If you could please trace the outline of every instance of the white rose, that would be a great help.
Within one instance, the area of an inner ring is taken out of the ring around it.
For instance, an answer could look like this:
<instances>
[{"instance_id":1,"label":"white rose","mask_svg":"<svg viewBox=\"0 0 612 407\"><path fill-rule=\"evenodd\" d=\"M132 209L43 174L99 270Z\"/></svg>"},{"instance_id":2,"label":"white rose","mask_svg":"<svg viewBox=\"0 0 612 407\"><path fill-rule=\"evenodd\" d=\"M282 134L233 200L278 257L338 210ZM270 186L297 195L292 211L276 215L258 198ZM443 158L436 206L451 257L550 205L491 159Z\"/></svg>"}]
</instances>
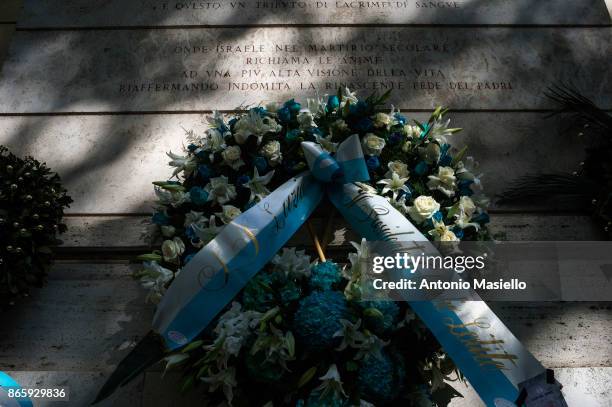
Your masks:
<instances>
[{"instance_id":1,"label":"white rose","mask_svg":"<svg viewBox=\"0 0 612 407\"><path fill-rule=\"evenodd\" d=\"M242 213L240 209L234 206L230 205L223 205L222 208L222 212L214 214L219 217L225 224L229 223L236 218Z\"/></svg>"},{"instance_id":2,"label":"white rose","mask_svg":"<svg viewBox=\"0 0 612 407\"><path fill-rule=\"evenodd\" d=\"M385 146L385 140L371 133L367 133L362 142L362 146L365 153L369 155L374 155L376 156L380 154Z\"/></svg>"},{"instance_id":3,"label":"white rose","mask_svg":"<svg viewBox=\"0 0 612 407\"><path fill-rule=\"evenodd\" d=\"M440 209L440 205L433 197L429 196L418 196L414 201L413 206L408 207L408 213L412 219L420 223L421 223L430 218Z\"/></svg>"},{"instance_id":4,"label":"white rose","mask_svg":"<svg viewBox=\"0 0 612 407\"><path fill-rule=\"evenodd\" d=\"M411 141L405 141L402 146L402 151L407 153L408 152L411 150L412 146L412 145Z\"/></svg>"},{"instance_id":5,"label":"white rose","mask_svg":"<svg viewBox=\"0 0 612 407\"><path fill-rule=\"evenodd\" d=\"M390 116L384 113L381 112L374 115L373 119L374 123L374 126L378 128L386 128L390 125L392 120Z\"/></svg>"},{"instance_id":6,"label":"white rose","mask_svg":"<svg viewBox=\"0 0 612 407\"><path fill-rule=\"evenodd\" d=\"M240 147L236 146L230 146L224 150L221 154L225 163L236 171L240 166L244 165L244 161L241 158L241 151Z\"/></svg>"},{"instance_id":7,"label":"white rose","mask_svg":"<svg viewBox=\"0 0 612 407\"><path fill-rule=\"evenodd\" d=\"M409 175L409 171L406 164L398 160L399 161L390 161L388 164L388 170L389 170L385 175L385 177L390 178L391 178L393 173L395 173L401 178L407 178Z\"/></svg>"},{"instance_id":8,"label":"white rose","mask_svg":"<svg viewBox=\"0 0 612 407\"><path fill-rule=\"evenodd\" d=\"M452 230L449 229L447 225L443 222L439 222L434 220L434 229L430 230L429 234L435 238L433 239L437 241L448 242L455 242L459 240Z\"/></svg>"},{"instance_id":9,"label":"white rose","mask_svg":"<svg viewBox=\"0 0 612 407\"><path fill-rule=\"evenodd\" d=\"M428 176L429 180L427 183L428 188L431 190L438 190L450 197L453 196L456 189L455 183L456 179L453 168L449 167L438 167L438 175L432 175Z\"/></svg>"},{"instance_id":10,"label":"white rose","mask_svg":"<svg viewBox=\"0 0 612 407\"><path fill-rule=\"evenodd\" d=\"M279 108L279 104L276 102L269 102L265 107L268 112L273 113L277 112Z\"/></svg>"},{"instance_id":11,"label":"white rose","mask_svg":"<svg viewBox=\"0 0 612 407\"><path fill-rule=\"evenodd\" d=\"M281 147L279 141L270 141L264 145L261 151L262 155L268 160L271 166L275 166L282 161L282 155L280 151Z\"/></svg>"},{"instance_id":12,"label":"white rose","mask_svg":"<svg viewBox=\"0 0 612 407\"><path fill-rule=\"evenodd\" d=\"M448 229L446 230L445 230L443 234L439 237L439 241L446 242L455 242L461 240L457 238L457 237L454 233L454 232Z\"/></svg>"},{"instance_id":13,"label":"white rose","mask_svg":"<svg viewBox=\"0 0 612 407\"><path fill-rule=\"evenodd\" d=\"M348 129L348 125L343 119L339 119L332 123L332 126L336 131L341 132L342 132Z\"/></svg>"},{"instance_id":14,"label":"white rose","mask_svg":"<svg viewBox=\"0 0 612 407\"><path fill-rule=\"evenodd\" d=\"M471 218L474 213L476 209L476 207L473 201L470 197L466 196L462 196L459 201L459 206L462 211L463 211L467 218L472 219Z\"/></svg>"},{"instance_id":15,"label":"white rose","mask_svg":"<svg viewBox=\"0 0 612 407\"><path fill-rule=\"evenodd\" d=\"M179 237L176 237L172 240L168 240L164 241L161 248L163 257L167 261L173 261L177 259L185 250L185 246L183 242Z\"/></svg>"},{"instance_id":16,"label":"white rose","mask_svg":"<svg viewBox=\"0 0 612 407\"><path fill-rule=\"evenodd\" d=\"M301 110L297 117L297 120L299 124L301 129L308 129L313 127L317 127L314 121L314 117L313 116L309 110Z\"/></svg>"},{"instance_id":17,"label":"white rose","mask_svg":"<svg viewBox=\"0 0 612 407\"><path fill-rule=\"evenodd\" d=\"M409 138L417 138L421 136L422 131L420 127L407 124L403 127L403 131L405 135Z\"/></svg>"},{"instance_id":18,"label":"white rose","mask_svg":"<svg viewBox=\"0 0 612 407\"><path fill-rule=\"evenodd\" d=\"M173 226L169 225L165 226L161 226L161 231L163 236L166 237L172 237L175 235L176 231L176 230Z\"/></svg>"}]
</instances>

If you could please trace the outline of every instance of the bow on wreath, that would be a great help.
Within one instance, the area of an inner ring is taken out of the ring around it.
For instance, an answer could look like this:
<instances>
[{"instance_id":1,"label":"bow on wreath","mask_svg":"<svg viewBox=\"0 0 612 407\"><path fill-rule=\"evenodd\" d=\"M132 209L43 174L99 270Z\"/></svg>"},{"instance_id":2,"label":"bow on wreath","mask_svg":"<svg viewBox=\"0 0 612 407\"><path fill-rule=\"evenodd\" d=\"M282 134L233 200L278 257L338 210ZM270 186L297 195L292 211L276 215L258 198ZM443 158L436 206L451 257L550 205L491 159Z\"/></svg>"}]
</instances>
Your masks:
<instances>
[{"instance_id":1,"label":"bow on wreath","mask_svg":"<svg viewBox=\"0 0 612 407\"><path fill-rule=\"evenodd\" d=\"M341 143L336 154L332 156L315 143L303 141L302 145L310 170L292 178L223 228L221 232L189 261L175 279L159 305L153 321L153 330L121 363L98 395L98 401L110 395L116 387L124 384L148 366L162 358L165 351L178 349L196 338L259 271L264 267L306 221L326 193L342 215L363 238L372 241L413 241L428 244L428 239L384 198L354 183L370 180L358 135L353 135ZM537 406L534 397L545 394L549 402L552 396L561 401L554 406L565 406L555 379L544 380L545 369L519 342L483 301L456 302L445 307L430 301L410 301L411 307L425 323L478 393L487 406Z\"/></svg>"}]
</instances>

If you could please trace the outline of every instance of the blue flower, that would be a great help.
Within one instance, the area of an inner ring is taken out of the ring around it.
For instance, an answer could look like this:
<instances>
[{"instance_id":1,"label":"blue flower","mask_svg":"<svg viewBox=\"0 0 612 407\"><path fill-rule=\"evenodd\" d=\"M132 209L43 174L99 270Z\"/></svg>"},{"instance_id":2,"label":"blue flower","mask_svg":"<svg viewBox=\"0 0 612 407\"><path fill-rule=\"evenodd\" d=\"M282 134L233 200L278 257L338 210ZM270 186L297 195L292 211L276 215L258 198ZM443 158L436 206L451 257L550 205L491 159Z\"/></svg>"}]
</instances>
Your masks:
<instances>
[{"instance_id":1,"label":"blue flower","mask_svg":"<svg viewBox=\"0 0 612 407\"><path fill-rule=\"evenodd\" d=\"M474 193L470 186L474 182L470 180L460 180L458 183L459 195L462 196L472 196Z\"/></svg>"},{"instance_id":2,"label":"blue flower","mask_svg":"<svg viewBox=\"0 0 612 407\"><path fill-rule=\"evenodd\" d=\"M206 183L213 175L213 172L210 167L204 164L202 164L198 166L198 173L203 179Z\"/></svg>"},{"instance_id":3,"label":"blue flower","mask_svg":"<svg viewBox=\"0 0 612 407\"><path fill-rule=\"evenodd\" d=\"M192 152L196 150L198 147L194 144L189 144L187 148L188 148L188 150Z\"/></svg>"},{"instance_id":4,"label":"blue flower","mask_svg":"<svg viewBox=\"0 0 612 407\"><path fill-rule=\"evenodd\" d=\"M293 280L285 278L284 274L262 271L249 281L245 287L243 293L243 305L248 309L264 312L271 308L275 303L275 293L280 295L280 298L284 304L298 300L301 295L301 289Z\"/></svg>"},{"instance_id":5,"label":"blue flower","mask_svg":"<svg viewBox=\"0 0 612 407\"><path fill-rule=\"evenodd\" d=\"M293 130L289 130L286 134L285 137L287 141L293 141L299 138L301 134L301 130L299 129L291 129Z\"/></svg>"},{"instance_id":6,"label":"blue flower","mask_svg":"<svg viewBox=\"0 0 612 407\"><path fill-rule=\"evenodd\" d=\"M184 257L183 264L185 264L189 263L189 262L195 255L195 253L190 253L192 254L189 254Z\"/></svg>"},{"instance_id":7,"label":"blue flower","mask_svg":"<svg viewBox=\"0 0 612 407\"><path fill-rule=\"evenodd\" d=\"M382 300L378 301L361 301L358 303L361 309L365 311L369 309L375 309L382 314L382 318L374 313L365 313L364 319L367 324L373 326L375 331L380 332L386 331L392 328L397 320L399 315L400 309L394 301Z\"/></svg>"},{"instance_id":8,"label":"blue flower","mask_svg":"<svg viewBox=\"0 0 612 407\"><path fill-rule=\"evenodd\" d=\"M301 108L301 104L297 102L293 99L292 99L286 102L285 101L284 108L290 109L289 110L292 116L295 116L300 112Z\"/></svg>"},{"instance_id":9,"label":"blue flower","mask_svg":"<svg viewBox=\"0 0 612 407\"><path fill-rule=\"evenodd\" d=\"M200 187L194 186L189 190L190 198L191 202L195 204L196 205L204 205L208 200L209 193Z\"/></svg>"},{"instance_id":10,"label":"blue flower","mask_svg":"<svg viewBox=\"0 0 612 407\"><path fill-rule=\"evenodd\" d=\"M426 162L422 161L421 161L415 166L414 170L415 174L419 175L420 176L425 174L428 170L428 166Z\"/></svg>"},{"instance_id":11,"label":"blue flower","mask_svg":"<svg viewBox=\"0 0 612 407\"><path fill-rule=\"evenodd\" d=\"M328 97L327 106L327 111L330 112L335 110L339 107L340 103L339 99L336 95L332 95Z\"/></svg>"},{"instance_id":12,"label":"blue flower","mask_svg":"<svg viewBox=\"0 0 612 407\"><path fill-rule=\"evenodd\" d=\"M366 163L367 167L371 170L375 170L376 169L380 166L380 162L377 156L368 156Z\"/></svg>"},{"instance_id":13,"label":"blue flower","mask_svg":"<svg viewBox=\"0 0 612 407\"><path fill-rule=\"evenodd\" d=\"M433 219L438 222L441 222L443 218L443 214L439 211L437 211L433 214L432 219Z\"/></svg>"},{"instance_id":14,"label":"blue flower","mask_svg":"<svg viewBox=\"0 0 612 407\"><path fill-rule=\"evenodd\" d=\"M364 399L371 402L383 404L391 402L396 399L403 387L405 379L405 370L401 362L397 363L384 351L381 358L374 356L370 356L363 361L359 370L357 381Z\"/></svg>"},{"instance_id":15,"label":"blue flower","mask_svg":"<svg viewBox=\"0 0 612 407\"><path fill-rule=\"evenodd\" d=\"M291 119L291 112L289 108L285 107L281 108L277 111L277 116L280 122L286 123L290 121Z\"/></svg>"},{"instance_id":16,"label":"blue flower","mask_svg":"<svg viewBox=\"0 0 612 407\"><path fill-rule=\"evenodd\" d=\"M241 186L249 182L250 181L250 177L247 175L242 175L238 177L236 183L238 184L236 185L241 185Z\"/></svg>"},{"instance_id":17,"label":"blue flower","mask_svg":"<svg viewBox=\"0 0 612 407\"><path fill-rule=\"evenodd\" d=\"M354 104L350 105L349 110L350 115L355 116L367 116L369 107L366 101L361 100Z\"/></svg>"},{"instance_id":18,"label":"blue flower","mask_svg":"<svg viewBox=\"0 0 612 407\"><path fill-rule=\"evenodd\" d=\"M348 405L346 400L342 397L338 397L339 393L332 391L325 394L322 390L318 390L314 389L310 394L306 402L306 407L344 407Z\"/></svg>"},{"instance_id":19,"label":"blue flower","mask_svg":"<svg viewBox=\"0 0 612 407\"><path fill-rule=\"evenodd\" d=\"M460 239L462 239L464 236L464 230L459 227L454 227L452 230L456 237Z\"/></svg>"},{"instance_id":20,"label":"blue flower","mask_svg":"<svg viewBox=\"0 0 612 407\"><path fill-rule=\"evenodd\" d=\"M475 222L480 224L483 225L490 222L490 216L485 212L483 212L475 216L470 220L473 222Z\"/></svg>"},{"instance_id":21,"label":"blue flower","mask_svg":"<svg viewBox=\"0 0 612 407\"><path fill-rule=\"evenodd\" d=\"M361 117L361 118L352 123L352 128L357 131L362 132L366 132L372 129L373 127L373 121L368 117Z\"/></svg>"},{"instance_id":22,"label":"blue flower","mask_svg":"<svg viewBox=\"0 0 612 407\"><path fill-rule=\"evenodd\" d=\"M156 212L152 217L152 221L154 224L162 226L167 225L170 223L169 217L165 214L161 212Z\"/></svg>"},{"instance_id":23,"label":"blue flower","mask_svg":"<svg viewBox=\"0 0 612 407\"><path fill-rule=\"evenodd\" d=\"M440 149L440 154L439 165L442 166L449 166L452 162L452 157L449 153L450 148L450 144L443 144Z\"/></svg>"},{"instance_id":24,"label":"blue flower","mask_svg":"<svg viewBox=\"0 0 612 407\"><path fill-rule=\"evenodd\" d=\"M268 163L267 165L267 161L264 157L260 156L256 156L254 160L254 164L260 174L265 173L263 172L267 169Z\"/></svg>"},{"instance_id":25,"label":"blue flower","mask_svg":"<svg viewBox=\"0 0 612 407\"><path fill-rule=\"evenodd\" d=\"M389 136L388 141L389 145L395 145L399 144L402 140L402 136L401 133L397 132L394 132Z\"/></svg>"},{"instance_id":26,"label":"blue flower","mask_svg":"<svg viewBox=\"0 0 612 407\"><path fill-rule=\"evenodd\" d=\"M259 114L259 116L263 117L267 115L267 110L263 107L259 107L261 106L251 109L251 110Z\"/></svg>"},{"instance_id":27,"label":"blue flower","mask_svg":"<svg viewBox=\"0 0 612 407\"><path fill-rule=\"evenodd\" d=\"M395 120L397 121L399 125L405 125L407 121L407 118L400 113L398 112L397 111L394 115Z\"/></svg>"},{"instance_id":28,"label":"blue flower","mask_svg":"<svg viewBox=\"0 0 612 407\"><path fill-rule=\"evenodd\" d=\"M342 328L341 319L350 319L350 314L345 297L341 292L333 291L314 291L308 296L302 299L296 312L294 318L294 332L297 338L306 348L313 349L319 349L328 348L334 345L338 338L333 337L335 333Z\"/></svg>"},{"instance_id":29,"label":"blue flower","mask_svg":"<svg viewBox=\"0 0 612 407\"><path fill-rule=\"evenodd\" d=\"M189 225L185 230L185 235L191 240L189 241L196 242L196 243L200 240L199 238L195 232L195 230L193 227L193 225Z\"/></svg>"},{"instance_id":30,"label":"blue flower","mask_svg":"<svg viewBox=\"0 0 612 407\"><path fill-rule=\"evenodd\" d=\"M238 120L239 119L235 117L231 119L228 122L228 123L230 126L231 127L235 126L234 125Z\"/></svg>"},{"instance_id":31,"label":"blue flower","mask_svg":"<svg viewBox=\"0 0 612 407\"><path fill-rule=\"evenodd\" d=\"M312 289L326 290L330 290L334 284L339 283L342 279L341 273L339 267L334 262L326 261L317 264L311 268L310 285Z\"/></svg>"}]
</instances>

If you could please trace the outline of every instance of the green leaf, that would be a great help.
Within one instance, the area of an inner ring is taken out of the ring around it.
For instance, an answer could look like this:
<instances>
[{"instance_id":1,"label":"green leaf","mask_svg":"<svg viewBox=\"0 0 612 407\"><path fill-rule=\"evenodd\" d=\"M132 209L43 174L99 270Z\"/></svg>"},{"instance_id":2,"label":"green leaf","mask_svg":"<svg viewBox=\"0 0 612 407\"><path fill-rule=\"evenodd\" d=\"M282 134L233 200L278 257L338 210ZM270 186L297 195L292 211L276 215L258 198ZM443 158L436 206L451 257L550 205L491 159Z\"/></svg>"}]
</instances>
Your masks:
<instances>
[{"instance_id":1,"label":"green leaf","mask_svg":"<svg viewBox=\"0 0 612 407\"><path fill-rule=\"evenodd\" d=\"M300 388L307 384L315 375L317 371L316 367L312 367L306 371L301 377L298 382L297 387Z\"/></svg>"},{"instance_id":2,"label":"green leaf","mask_svg":"<svg viewBox=\"0 0 612 407\"><path fill-rule=\"evenodd\" d=\"M162 256L158 254L152 253L148 254L140 255L137 257L138 260L143 261L160 261L162 260Z\"/></svg>"},{"instance_id":3,"label":"green leaf","mask_svg":"<svg viewBox=\"0 0 612 407\"><path fill-rule=\"evenodd\" d=\"M359 369L359 364L354 361L350 360L346 362L346 367L347 371L351 372L356 371Z\"/></svg>"},{"instance_id":4,"label":"green leaf","mask_svg":"<svg viewBox=\"0 0 612 407\"><path fill-rule=\"evenodd\" d=\"M380 319L384 319L384 314L383 316L382 312L375 308L368 308L364 310L364 315L366 316L375 318Z\"/></svg>"},{"instance_id":5,"label":"green leaf","mask_svg":"<svg viewBox=\"0 0 612 407\"><path fill-rule=\"evenodd\" d=\"M291 331L288 331L285 335L285 339L290 356L294 357L295 353L295 339Z\"/></svg>"},{"instance_id":6,"label":"green leaf","mask_svg":"<svg viewBox=\"0 0 612 407\"><path fill-rule=\"evenodd\" d=\"M197 340L195 341L190 343L182 349L181 353L187 353L202 346L202 344L205 342L202 340Z\"/></svg>"},{"instance_id":7,"label":"green leaf","mask_svg":"<svg viewBox=\"0 0 612 407\"><path fill-rule=\"evenodd\" d=\"M454 167L462 160L465 155L467 151L467 146L465 146L456 154L451 163L451 166Z\"/></svg>"},{"instance_id":8,"label":"green leaf","mask_svg":"<svg viewBox=\"0 0 612 407\"><path fill-rule=\"evenodd\" d=\"M192 376L190 376L186 378L181 388L181 393L184 393L193 388L194 382L194 377Z\"/></svg>"}]
</instances>

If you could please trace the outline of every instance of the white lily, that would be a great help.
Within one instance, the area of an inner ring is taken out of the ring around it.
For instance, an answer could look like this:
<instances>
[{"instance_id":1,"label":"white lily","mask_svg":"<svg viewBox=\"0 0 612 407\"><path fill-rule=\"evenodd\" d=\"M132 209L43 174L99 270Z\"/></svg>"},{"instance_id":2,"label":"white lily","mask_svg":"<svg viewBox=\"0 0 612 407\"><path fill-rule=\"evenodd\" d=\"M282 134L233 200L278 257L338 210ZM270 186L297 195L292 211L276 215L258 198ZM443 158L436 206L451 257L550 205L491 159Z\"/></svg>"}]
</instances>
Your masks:
<instances>
[{"instance_id":1,"label":"white lily","mask_svg":"<svg viewBox=\"0 0 612 407\"><path fill-rule=\"evenodd\" d=\"M298 251L294 248L283 248L282 252L274 257L271 261L275 266L287 275L292 274L296 276L304 276L308 277L310 274L310 256L305 255L305 250L300 250Z\"/></svg>"},{"instance_id":2,"label":"white lily","mask_svg":"<svg viewBox=\"0 0 612 407\"><path fill-rule=\"evenodd\" d=\"M252 110L236 122L234 129L234 137L238 144L242 144L252 135L256 136L258 140L258 144L261 143L262 136L269 132L278 132L282 128L272 117L262 117L256 110Z\"/></svg>"},{"instance_id":3,"label":"white lily","mask_svg":"<svg viewBox=\"0 0 612 407\"><path fill-rule=\"evenodd\" d=\"M197 163L194 157L190 156L183 156L175 154L170 151L166 155L172 159L168 164L175 168L173 175L174 176L178 175L180 172L184 172L185 176L190 175L196 167Z\"/></svg>"},{"instance_id":4,"label":"white lily","mask_svg":"<svg viewBox=\"0 0 612 407\"><path fill-rule=\"evenodd\" d=\"M229 201L235 198L237 194L235 186L228 183L228 178L224 176L219 176L221 177L211 178L209 183L205 186L205 190L209 193L208 200L216 202L220 204L224 204Z\"/></svg>"},{"instance_id":5,"label":"white lily","mask_svg":"<svg viewBox=\"0 0 612 407\"><path fill-rule=\"evenodd\" d=\"M428 232L432 237L433 235L435 241L450 242L458 242L460 239L457 238L453 231L449 229L447 225L442 221L433 220L434 228Z\"/></svg>"},{"instance_id":6,"label":"white lily","mask_svg":"<svg viewBox=\"0 0 612 407\"><path fill-rule=\"evenodd\" d=\"M382 192L383 195L388 192L392 192L392 196L395 201L400 191L409 192L408 187L404 184L408 181L408 177L401 178L397 173L393 172L391 179L384 179L376 183L384 185Z\"/></svg>"},{"instance_id":7,"label":"white lily","mask_svg":"<svg viewBox=\"0 0 612 407\"><path fill-rule=\"evenodd\" d=\"M457 187L455 183L456 181L456 177L453 168L449 167L438 167L438 175L429 175L427 185L430 190L438 190L445 194L446 196L451 197L455 194Z\"/></svg>"},{"instance_id":8,"label":"white lily","mask_svg":"<svg viewBox=\"0 0 612 407\"><path fill-rule=\"evenodd\" d=\"M254 167L254 172L253 176L245 185L245 187L249 188L251 192L250 199L251 201L255 200L258 201L269 195L270 191L265 187L272 179L274 175L274 170L269 172L262 176L260 176L257 167Z\"/></svg>"},{"instance_id":9,"label":"white lily","mask_svg":"<svg viewBox=\"0 0 612 407\"><path fill-rule=\"evenodd\" d=\"M223 226L216 226L215 216L214 215L210 217L208 223L208 227L203 224L198 225L193 223L192 227L196 236L200 239L200 247L208 243L217 236Z\"/></svg>"},{"instance_id":10,"label":"white lily","mask_svg":"<svg viewBox=\"0 0 612 407\"><path fill-rule=\"evenodd\" d=\"M220 388L221 388L224 394L227 401L231 405L233 398L233 390L237 385L236 372L234 367L227 367L229 368L223 369L216 373L209 372L207 376L201 377L202 381L209 384L209 392L213 392Z\"/></svg>"},{"instance_id":11,"label":"white lily","mask_svg":"<svg viewBox=\"0 0 612 407\"><path fill-rule=\"evenodd\" d=\"M338 370L336 364L332 364L324 375L318 378L323 382L315 390L321 391L321 397L323 398L329 395L330 393L334 395L339 397L341 395L347 398L347 396L342 386L343 384Z\"/></svg>"},{"instance_id":12,"label":"white lily","mask_svg":"<svg viewBox=\"0 0 612 407\"><path fill-rule=\"evenodd\" d=\"M330 153L334 153L338 150L337 149L339 143L336 143L332 142L332 134L329 135L325 137L319 135L315 135L315 139L318 144L326 151Z\"/></svg>"},{"instance_id":13,"label":"white lily","mask_svg":"<svg viewBox=\"0 0 612 407\"><path fill-rule=\"evenodd\" d=\"M190 200L189 194L181 191L169 191L162 188L157 187L154 189L159 205L166 206L170 205L174 207L177 207Z\"/></svg>"},{"instance_id":14,"label":"white lily","mask_svg":"<svg viewBox=\"0 0 612 407\"><path fill-rule=\"evenodd\" d=\"M216 213L214 214L219 217L224 224L228 224L229 223L234 219L236 218L242 213L240 209L234 206L230 205L222 205L222 212Z\"/></svg>"}]
</instances>

